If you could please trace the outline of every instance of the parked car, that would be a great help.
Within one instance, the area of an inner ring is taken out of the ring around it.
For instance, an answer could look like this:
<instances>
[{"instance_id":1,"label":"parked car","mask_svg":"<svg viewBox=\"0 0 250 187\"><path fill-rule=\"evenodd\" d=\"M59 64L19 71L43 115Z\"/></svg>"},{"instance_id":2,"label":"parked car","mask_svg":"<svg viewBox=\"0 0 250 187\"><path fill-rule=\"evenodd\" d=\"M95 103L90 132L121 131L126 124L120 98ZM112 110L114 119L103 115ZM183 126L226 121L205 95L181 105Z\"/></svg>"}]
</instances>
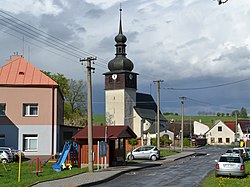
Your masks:
<instances>
[{"instance_id":1,"label":"parked car","mask_svg":"<svg viewBox=\"0 0 250 187\"><path fill-rule=\"evenodd\" d=\"M158 147L152 146L142 146L137 148L132 151L132 156L130 151L127 155L127 159L150 159L154 161L160 158L160 151L156 148Z\"/></svg>"},{"instance_id":2,"label":"parked car","mask_svg":"<svg viewBox=\"0 0 250 187\"><path fill-rule=\"evenodd\" d=\"M216 160L217 164L216 162L215 175L216 177L221 176L235 176L244 177L245 175L245 167L244 162L241 156L234 154L223 154L225 155L220 155L222 156L218 159L220 160Z\"/></svg>"},{"instance_id":3,"label":"parked car","mask_svg":"<svg viewBox=\"0 0 250 187\"><path fill-rule=\"evenodd\" d=\"M241 152L242 157L244 161L248 160L248 154L245 148L241 147L236 147L238 148L233 148L233 150L240 150Z\"/></svg>"},{"instance_id":4,"label":"parked car","mask_svg":"<svg viewBox=\"0 0 250 187\"><path fill-rule=\"evenodd\" d=\"M224 153L226 154L230 154L228 155L235 154L239 156L242 156L243 152L237 149L229 149Z\"/></svg>"},{"instance_id":5,"label":"parked car","mask_svg":"<svg viewBox=\"0 0 250 187\"><path fill-rule=\"evenodd\" d=\"M11 162L12 160L11 161L12 157L10 153L7 152L9 151L4 150L0 150L0 161L3 163Z\"/></svg>"},{"instance_id":6,"label":"parked car","mask_svg":"<svg viewBox=\"0 0 250 187\"><path fill-rule=\"evenodd\" d=\"M11 163L13 160L14 162L14 153L12 152L13 148L7 147L0 147L0 150L5 150L9 155Z\"/></svg>"},{"instance_id":7,"label":"parked car","mask_svg":"<svg viewBox=\"0 0 250 187\"><path fill-rule=\"evenodd\" d=\"M0 150L5 150L9 153L11 154L11 161L18 161L19 157L19 153L21 153L17 150L15 150L11 147L0 147ZM22 153L22 158L26 157L25 156L23 152Z\"/></svg>"},{"instance_id":8,"label":"parked car","mask_svg":"<svg viewBox=\"0 0 250 187\"><path fill-rule=\"evenodd\" d=\"M247 152L248 155L248 159L250 159L250 148L245 148Z\"/></svg>"}]
</instances>

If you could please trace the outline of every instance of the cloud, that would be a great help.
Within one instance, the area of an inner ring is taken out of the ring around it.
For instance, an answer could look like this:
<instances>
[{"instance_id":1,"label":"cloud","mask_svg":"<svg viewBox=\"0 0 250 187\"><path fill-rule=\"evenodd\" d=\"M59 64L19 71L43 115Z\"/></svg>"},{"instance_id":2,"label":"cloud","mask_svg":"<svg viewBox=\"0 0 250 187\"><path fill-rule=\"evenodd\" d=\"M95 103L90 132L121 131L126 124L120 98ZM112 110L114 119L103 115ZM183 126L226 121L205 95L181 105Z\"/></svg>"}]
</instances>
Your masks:
<instances>
[{"instance_id":1,"label":"cloud","mask_svg":"<svg viewBox=\"0 0 250 187\"><path fill-rule=\"evenodd\" d=\"M1 8L5 10L13 13L18 14L22 13L29 14L29 13L36 17L42 15L58 15L61 11L62 13L62 8L56 5L55 5L53 0L39 0L41 1L33 0L26 0L18 1L14 0L10 0L8 1L2 1L1 4Z\"/></svg>"},{"instance_id":2,"label":"cloud","mask_svg":"<svg viewBox=\"0 0 250 187\"><path fill-rule=\"evenodd\" d=\"M119 0L107 0L109 1L105 0L86 0L86 2L102 8L102 9L106 9L111 7L116 4L121 3L123 3Z\"/></svg>"},{"instance_id":3,"label":"cloud","mask_svg":"<svg viewBox=\"0 0 250 187\"><path fill-rule=\"evenodd\" d=\"M92 9L88 11L87 12L85 15L86 17L93 18L98 18L102 16L105 12L103 10L99 9Z\"/></svg>"}]
</instances>

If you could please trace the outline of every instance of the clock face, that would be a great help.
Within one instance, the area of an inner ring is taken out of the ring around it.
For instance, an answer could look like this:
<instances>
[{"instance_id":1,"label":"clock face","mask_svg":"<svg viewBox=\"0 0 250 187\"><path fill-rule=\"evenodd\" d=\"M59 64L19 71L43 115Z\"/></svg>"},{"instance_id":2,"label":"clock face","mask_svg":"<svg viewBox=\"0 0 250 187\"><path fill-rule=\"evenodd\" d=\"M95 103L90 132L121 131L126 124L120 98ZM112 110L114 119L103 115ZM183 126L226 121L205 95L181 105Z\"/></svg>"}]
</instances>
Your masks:
<instances>
[{"instance_id":1,"label":"clock face","mask_svg":"<svg viewBox=\"0 0 250 187\"><path fill-rule=\"evenodd\" d=\"M113 74L112 77L113 80L117 79L117 74Z\"/></svg>"},{"instance_id":2,"label":"clock face","mask_svg":"<svg viewBox=\"0 0 250 187\"><path fill-rule=\"evenodd\" d=\"M132 79L133 77L133 75L131 74L129 74L129 79Z\"/></svg>"}]
</instances>

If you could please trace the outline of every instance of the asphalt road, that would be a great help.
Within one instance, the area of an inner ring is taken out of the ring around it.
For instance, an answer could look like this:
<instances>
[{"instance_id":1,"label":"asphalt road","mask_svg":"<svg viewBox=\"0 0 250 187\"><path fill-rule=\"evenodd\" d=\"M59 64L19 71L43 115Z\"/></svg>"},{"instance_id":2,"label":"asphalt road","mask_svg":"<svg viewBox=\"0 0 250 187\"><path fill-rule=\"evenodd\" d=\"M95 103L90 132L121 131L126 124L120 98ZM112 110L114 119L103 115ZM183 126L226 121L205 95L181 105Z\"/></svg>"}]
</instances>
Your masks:
<instances>
[{"instance_id":1,"label":"asphalt road","mask_svg":"<svg viewBox=\"0 0 250 187\"><path fill-rule=\"evenodd\" d=\"M208 175L210 171L214 170L215 166L215 162L214 160L218 159L221 154L225 152L228 148L227 147L209 146L196 151L197 155L185 158L169 163L163 165L158 167L149 168L124 174L115 179L97 186L108 187L156 187L160 186L179 187L193 187L200 186L201 181Z\"/></svg>"}]
</instances>

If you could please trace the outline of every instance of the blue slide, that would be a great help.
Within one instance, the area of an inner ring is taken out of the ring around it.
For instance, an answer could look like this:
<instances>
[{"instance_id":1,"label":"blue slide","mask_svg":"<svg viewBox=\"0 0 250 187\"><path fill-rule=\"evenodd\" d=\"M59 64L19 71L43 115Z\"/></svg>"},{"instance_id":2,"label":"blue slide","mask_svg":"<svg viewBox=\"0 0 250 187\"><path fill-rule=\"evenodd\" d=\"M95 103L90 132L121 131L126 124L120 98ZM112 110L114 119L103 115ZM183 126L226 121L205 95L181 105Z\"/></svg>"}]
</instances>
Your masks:
<instances>
[{"instance_id":1,"label":"blue slide","mask_svg":"<svg viewBox=\"0 0 250 187\"><path fill-rule=\"evenodd\" d=\"M52 167L56 172L60 172L62 169L62 164L66 161L67 157L72 145L72 143L70 143L66 142L64 145L64 147L60 157L57 163L52 166Z\"/></svg>"}]
</instances>

